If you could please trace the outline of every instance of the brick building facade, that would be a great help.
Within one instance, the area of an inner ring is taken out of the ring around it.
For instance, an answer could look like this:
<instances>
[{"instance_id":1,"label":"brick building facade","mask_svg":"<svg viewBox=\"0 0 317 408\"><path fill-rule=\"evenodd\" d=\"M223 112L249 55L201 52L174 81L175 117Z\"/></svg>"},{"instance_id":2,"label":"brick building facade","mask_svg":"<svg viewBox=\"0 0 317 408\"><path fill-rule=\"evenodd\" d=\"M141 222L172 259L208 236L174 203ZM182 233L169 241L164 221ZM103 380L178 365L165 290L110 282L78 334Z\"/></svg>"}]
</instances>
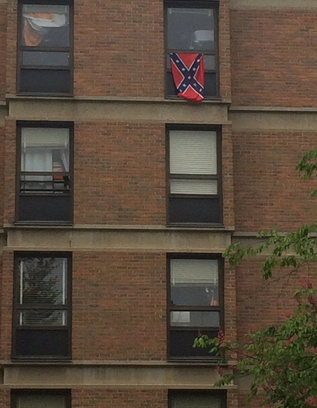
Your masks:
<instances>
[{"instance_id":1,"label":"brick building facade","mask_svg":"<svg viewBox=\"0 0 317 408\"><path fill-rule=\"evenodd\" d=\"M199 333L216 334L220 327L230 339L241 339L252 328L282 321L292 304L290 296L297 284L297 277L271 285L261 279L258 259L247 260L234 270L220 257L230 242L252 243L257 231L266 227L286 232L315 219L316 203L308 198L314 183L301 181L294 168L304 153L316 145L315 136L317 125L316 83L317 9L316 0L133 0L122 2L105 0L0 0L0 368L0 408L29 408L46 404L50 408L119 407L154 408L244 408L248 386L242 383L216 390L218 359L190 346ZM203 53L205 58L206 99L197 105L176 97L168 52Z\"/></svg>"}]
</instances>

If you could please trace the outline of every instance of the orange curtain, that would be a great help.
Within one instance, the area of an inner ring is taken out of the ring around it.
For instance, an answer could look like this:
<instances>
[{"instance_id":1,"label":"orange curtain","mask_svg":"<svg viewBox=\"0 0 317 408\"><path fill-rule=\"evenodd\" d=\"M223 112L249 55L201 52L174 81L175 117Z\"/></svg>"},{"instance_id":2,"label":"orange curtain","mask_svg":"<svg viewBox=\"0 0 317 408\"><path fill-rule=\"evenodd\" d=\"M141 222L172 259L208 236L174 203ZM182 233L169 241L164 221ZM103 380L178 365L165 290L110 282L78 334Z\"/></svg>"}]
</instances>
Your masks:
<instances>
[{"instance_id":1,"label":"orange curtain","mask_svg":"<svg viewBox=\"0 0 317 408\"><path fill-rule=\"evenodd\" d=\"M30 46L38 46L41 42L43 38L43 36L36 31L30 24L29 22L26 22L24 29L24 37L25 45ZM24 15L27 17L39 18L49 20L53 20L54 16L54 13L28 13Z\"/></svg>"}]
</instances>

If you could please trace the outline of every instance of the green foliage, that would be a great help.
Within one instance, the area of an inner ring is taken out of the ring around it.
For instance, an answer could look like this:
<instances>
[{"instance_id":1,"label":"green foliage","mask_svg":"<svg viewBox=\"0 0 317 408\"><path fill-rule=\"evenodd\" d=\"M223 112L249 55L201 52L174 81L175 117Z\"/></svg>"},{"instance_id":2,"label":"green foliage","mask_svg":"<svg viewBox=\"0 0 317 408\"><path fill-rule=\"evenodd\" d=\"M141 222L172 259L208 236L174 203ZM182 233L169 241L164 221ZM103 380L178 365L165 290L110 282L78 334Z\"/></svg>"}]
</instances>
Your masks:
<instances>
[{"instance_id":1,"label":"green foliage","mask_svg":"<svg viewBox=\"0 0 317 408\"><path fill-rule=\"evenodd\" d=\"M250 388L249 401L261 391L265 396L265 403L284 408L300 408L312 406L317 406L317 378L315 374L317 370L317 290L312 288L311 282L306 282L295 294L298 304L297 308L293 316L289 317L280 327L272 326L252 334L247 335L247 341L243 346L226 339L220 331L217 339L210 339L206 336L196 339L195 347L210 347L212 352L231 359L237 354L240 359L235 367L231 367L231 372L222 376L221 380L216 385L221 386L231 383L237 375L242 376L251 375L253 380Z\"/></svg>"},{"instance_id":2,"label":"green foliage","mask_svg":"<svg viewBox=\"0 0 317 408\"><path fill-rule=\"evenodd\" d=\"M310 282L305 281L293 296L298 305L295 311L281 326L271 326L252 334L248 334L244 344L238 344L226 338L222 332L218 332L218 337L213 340L204 335L195 341L194 347L208 347L213 355L219 354L219 364L223 364L227 359L236 360L236 365L229 368L224 375L222 368L218 368L221 378L215 386L228 385L238 377L245 376L251 376L251 385L248 401L260 393L264 397L264 404L282 408L298 408L317 407L317 291ZM224 254L229 260L231 266L236 267L244 258L261 255L264 259L261 264L264 280L272 277L274 271L286 268L286 274L296 273L304 264L317 262L317 223L310 226L304 225L296 231L284 234L275 230L259 232L257 244L253 247L245 247L238 243L234 243L228 247ZM302 179L308 179L317 175L317 149L306 153L296 168L302 173ZM311 191L311 197L317 196L317 190Z\"/></svg>"}]
</instances>

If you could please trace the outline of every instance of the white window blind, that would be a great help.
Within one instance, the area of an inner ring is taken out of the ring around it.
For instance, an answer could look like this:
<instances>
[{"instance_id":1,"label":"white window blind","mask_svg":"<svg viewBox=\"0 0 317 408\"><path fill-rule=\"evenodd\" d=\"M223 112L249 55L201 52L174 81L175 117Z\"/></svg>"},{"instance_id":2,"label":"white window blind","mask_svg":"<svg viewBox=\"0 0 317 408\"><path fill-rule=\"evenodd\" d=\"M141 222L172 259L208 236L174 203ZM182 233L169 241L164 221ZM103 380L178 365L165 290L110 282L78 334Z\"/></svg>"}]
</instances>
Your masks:
<instances>
[{"instance_id":1,"label":"white window blind","mask_svg":"<svg viewBox=\"0 0 317 408\"><path fill-rule=\"evenodd\" d=\"M209 259L171 259L170 264L171 281L172 285L183 284L189 284L193 285L197 284L202 285L218 285L218 261Z\"/></svg>"},{"instance_id":2,"label":"white window blind","mask_svg":"<svg viewBox=\"0 0 317 408\"><path fill-rule=\"evenodd\" d=\"M203 394L188 394L184 393L173 397L172 402L172 408L221 408L221 397L217 395Z\"/></svg>"},{"instance_id":3,"label":"white window blind","mask_svg":"<svg viewBox=\"0 0 317 408\"><path fill-rule=\"evenodd\" d=\"M173 194L189 194L193 195L197 194L216 195L217 193L217 180L195 180L175 179L171 179L170 182L170 192Z\"/></svg>"},{"instance_id":4,"label":"white window blind","mask_svg":"<svg viewBox=\"0 0 317 408\"><path fill-rule=\"evenodd\" d=\"M216 132L210 131L191 131L175 130L170 132L170 174L217 175L217 147Z\"/></svg>"},{"instance_id":5,"label":"white window blind","mask_svg":"<svg viewBox=\"0 0 317 408\"><path fill-rule=\"evenodd\" d=\"M68 148L69 142L69 129L65 128L22 128L22 148L41 147L59 147Z\"/></svg>"}]
</instances>

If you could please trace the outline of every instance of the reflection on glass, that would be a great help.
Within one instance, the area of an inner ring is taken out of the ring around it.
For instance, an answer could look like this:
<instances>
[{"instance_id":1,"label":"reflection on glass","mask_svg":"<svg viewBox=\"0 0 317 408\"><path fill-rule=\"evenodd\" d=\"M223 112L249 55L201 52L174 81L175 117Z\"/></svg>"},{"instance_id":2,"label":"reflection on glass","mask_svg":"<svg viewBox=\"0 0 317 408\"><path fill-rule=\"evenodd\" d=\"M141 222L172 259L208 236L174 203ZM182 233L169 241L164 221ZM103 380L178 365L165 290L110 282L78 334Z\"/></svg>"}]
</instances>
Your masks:
<instances>
[{"instance_id":1,"label":"reflection on glass","mask_svg":"<svg viewBox=\"0 0 317 408\"><path fill-rule=\"evenodd\" d=\"M23 65L36 66L69 66L69 53L65 52L43 52L25 51L22 55L22 61Z\"/></svg>"},{"instance_id":2,"label":"reflection on glass","mask_svg":"<svg viewBox=\"0 0 317 408\"><path fill-rule=\"evenodd\" d=\"M176 50L214 50L214 20L213 11L209 9L179 8L169 8L167 14L168 48Z\"/></svg>"},{"instance_id":3,"label":"reflection on glass","mask_svg":"<svg viewBox=\"0 0 317 408\"><path fill-rule=\"evenodd\" d=\"M171 324L172 326L191 327L219 327L220 323L219 316L219 312L211 312L189 311L172 311L170 318Z\"/></svg>"},{"instance_id":4,"label":"reflection on glass","mask_svg":"<svg viewBox=\"0 0 317 408\"><path fill-rule=\"evenodd\" d=\"M67 325L67 312L59 310L48 310L26 310L19 312L19 325L22 326L63 326Z\"/></svg>"},{"instance_id":5,"label":"reflection on glass","mask_svg":"<svg viewBox=\"0 0 317 408\"><path fill-rule=\"evenodd\" d=\"M22 33L23 37L23 44L32 47L69 47L69 6L45 5L24 5L22 11L22 19L23 29Z\"/></svg>"},{"instance_id":6,"label":"reflection on glass","mask_svg":"<svg viewBox=\"0 0 317 408\"><path fill-rule=\"evenodd\" d=\"M20 282L19 305L38 304L66 305L67 301L67 281L66 277L67 271L67 261L63 258L26 258L20 261Z\"/></svg>"}]
</instances>

